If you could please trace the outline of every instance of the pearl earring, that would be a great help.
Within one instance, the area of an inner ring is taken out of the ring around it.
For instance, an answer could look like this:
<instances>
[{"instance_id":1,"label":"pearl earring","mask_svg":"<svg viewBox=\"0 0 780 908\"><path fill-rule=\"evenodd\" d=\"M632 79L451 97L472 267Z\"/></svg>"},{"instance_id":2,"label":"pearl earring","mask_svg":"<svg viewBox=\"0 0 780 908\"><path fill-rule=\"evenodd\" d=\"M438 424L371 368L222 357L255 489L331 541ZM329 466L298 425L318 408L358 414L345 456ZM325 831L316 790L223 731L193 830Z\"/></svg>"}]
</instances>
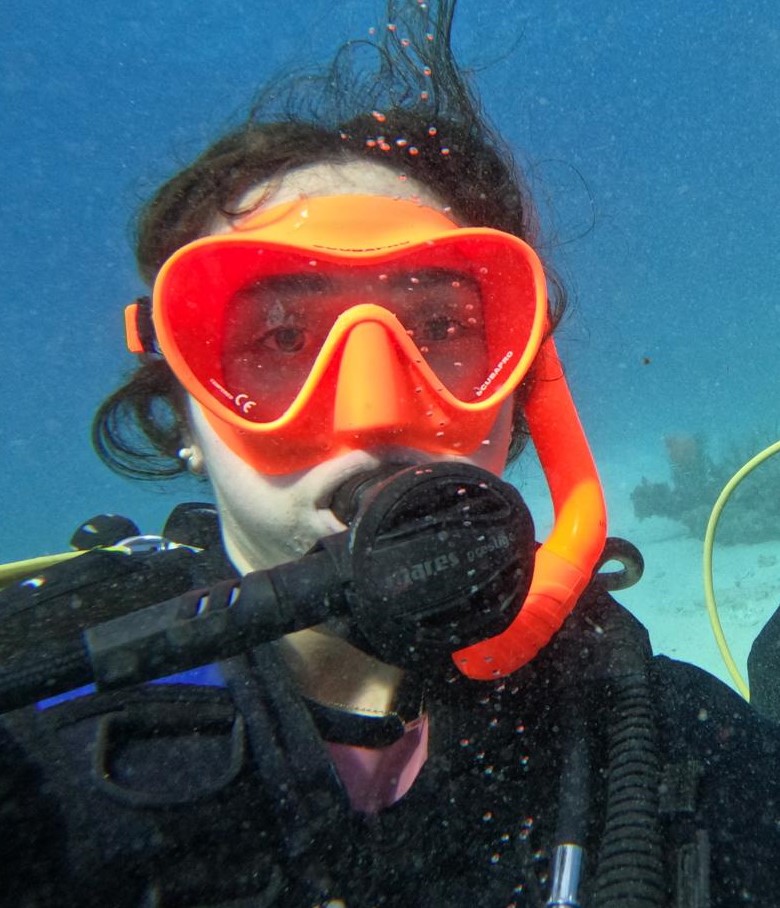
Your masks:
<instances>
[{"instance_id":1,"label":"pearl earring","mask_svg":"<svg viewBox=\"0 0 780 908\"><path fill-rule=\"evenodd\" d=\"M205 471L205 464L202 452L199 447L195 446L183 447L177 452L179 458L185 462L187 470L194 475L202 475Z\"/></svg>"}]
</instances>

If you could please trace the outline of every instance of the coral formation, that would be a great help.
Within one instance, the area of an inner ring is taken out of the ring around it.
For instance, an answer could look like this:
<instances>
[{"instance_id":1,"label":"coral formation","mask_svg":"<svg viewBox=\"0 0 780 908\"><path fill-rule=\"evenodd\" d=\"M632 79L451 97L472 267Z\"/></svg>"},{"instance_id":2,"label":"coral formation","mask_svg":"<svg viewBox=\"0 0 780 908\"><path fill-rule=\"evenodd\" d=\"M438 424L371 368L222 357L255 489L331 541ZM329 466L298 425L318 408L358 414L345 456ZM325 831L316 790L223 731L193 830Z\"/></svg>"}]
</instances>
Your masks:
<instances>
[{"instance_id":1,"label":"coral formation","mask_svg":"<svg viewBox=\"0 0 780 908\"><path fill-rule=\"evenodd\" d=\"M630 494L635 513L639 520L658 515L683 523L690 535L703 538L711 511L720 492L735 473L764 446L755 438L748 444L733 445L719 461L710 458L704 435L675 434L664 437L672 482L651 482L645 476ZM717 541L725 544L752 543L780 538L780 458L774 457L765 462L736 489L719 525Z\"/></svg>"}]
</instances>

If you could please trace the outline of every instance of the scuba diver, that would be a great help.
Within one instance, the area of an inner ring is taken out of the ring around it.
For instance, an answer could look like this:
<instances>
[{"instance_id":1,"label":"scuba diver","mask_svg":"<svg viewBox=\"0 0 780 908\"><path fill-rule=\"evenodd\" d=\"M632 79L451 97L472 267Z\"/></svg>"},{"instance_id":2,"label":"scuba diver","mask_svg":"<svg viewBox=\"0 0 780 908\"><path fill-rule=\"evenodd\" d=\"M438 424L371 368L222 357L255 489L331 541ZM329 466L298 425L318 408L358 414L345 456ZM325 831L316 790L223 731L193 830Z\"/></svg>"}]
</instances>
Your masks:
<instances>
[{"instance_id":1,"label":"scuba diver","mask_svg":"<svg viewBox=\"0 0 780 908\"><path fill-rule=\"evenodd\" d=\"M607 539L602 488L551 337L565 307L565 289L535 251L541 244L531 198L501 141L487 127L450 54L453 2L395 9L372 91L356 75L348 104L348 47L322 82L293 82L281 116L262 107L162 187L141 213L136 257L153 294L126 309L127 341L141 364L95 416L95 447L112 469L147 480L189 471L209 481L217 503L178 507L156 540L120 520L89 520L75 536L82 554L32 571L0 592L0 761L3 904L74 906L658 906L693 908L776 904L780 887L780 729L699 668L652 655L646 631L609 594L640 571L629 546ZM530 436L545 472L556 518L549 536L537 543L531 514L517 491L499 477ZM616 558L623 571L602 570Z\"/></svg>"}]
</instances>

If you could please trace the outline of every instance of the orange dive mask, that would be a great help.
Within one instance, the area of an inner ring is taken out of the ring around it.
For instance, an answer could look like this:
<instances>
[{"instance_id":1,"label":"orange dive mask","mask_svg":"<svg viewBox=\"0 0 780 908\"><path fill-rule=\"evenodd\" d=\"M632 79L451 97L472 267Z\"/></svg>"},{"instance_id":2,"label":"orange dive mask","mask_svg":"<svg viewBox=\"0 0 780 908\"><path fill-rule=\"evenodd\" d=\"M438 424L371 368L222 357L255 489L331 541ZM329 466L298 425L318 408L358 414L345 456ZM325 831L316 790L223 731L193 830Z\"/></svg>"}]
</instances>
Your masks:
<instances>
[{"instance_id":1,"label":"orange dive mask","mask_svg":"<svg viewBox=\"0 0 780 908\"><path fill-rule=\"evenodd\" d=\"M199 401L216 433L247 462L266 474L292 473L352 449L391 444L443 455L472 453L489 433L501 404L518 386L537 354L546 324L546 293L542 267L532 248L513 236L486 228L460 228L442 213L409 200L347 195L301 199L249 215L228 232L193 241L167 259L155 281L152 318L158 347L181 383ZM130 348L138 351L135 310L128 317Z\"/></svg>"},{"instance_id":2,"label":"orange dive mask","mask_svg":"<svg viewBox=\"0 0 780 908\"><path fill-rule=\"evenodd\" d=\"M503 634L455 654L456 665L472 678L501 676L530 660L560 626L590 577L605 540L605 513L599 480L551 339L543 340L548 325L546 287L542 266L535 252L519 238L490 228L460 227L441 212L412 201L376 196L342 195L298 199L247 215L226 232L201 238L177 250L163 265L155 282L151 316L138 301L126 310L128 345L132 352L161 352L179 381L200 404L212 428L235 453L262 473L286 475L355 449L393 444L443 456L472 454L489 435L502 403L513 394L536 360L536 375L524 412L553 496L555 529L538 552L531 590L514 624Z\"/></svg>"}]
</instances>

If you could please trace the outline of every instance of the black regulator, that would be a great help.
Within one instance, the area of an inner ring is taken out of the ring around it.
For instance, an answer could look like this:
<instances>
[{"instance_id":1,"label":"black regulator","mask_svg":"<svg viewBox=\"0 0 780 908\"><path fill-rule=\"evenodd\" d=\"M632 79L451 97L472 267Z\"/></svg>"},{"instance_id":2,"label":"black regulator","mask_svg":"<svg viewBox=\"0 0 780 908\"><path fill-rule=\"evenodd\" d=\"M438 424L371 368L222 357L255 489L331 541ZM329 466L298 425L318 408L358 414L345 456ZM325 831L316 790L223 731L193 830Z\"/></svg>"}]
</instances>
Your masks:
<instances>
[{"instance_id":1,"label":"black regulator","mask_svg":"<svg viewBox=\"0 0 780 908\"><path fill-rule=\"evenodd\" d=\"M533 570L535 546L533 520L518 490L488 472L464 463L442 462L415 466L389 465L353 478L337 491L331 507L349 529L321 540L304 558L264 571L257 571L89 626L73 639L37 642L32 628L25 650L0 668L0 709L6 710L94 681L102 689L131 685L225 659L292 632L336 618L356 645L387 663L414 670L446 661L453 652L501 632L512 622L526 597Z\"/></svg>"}]
</instances>

